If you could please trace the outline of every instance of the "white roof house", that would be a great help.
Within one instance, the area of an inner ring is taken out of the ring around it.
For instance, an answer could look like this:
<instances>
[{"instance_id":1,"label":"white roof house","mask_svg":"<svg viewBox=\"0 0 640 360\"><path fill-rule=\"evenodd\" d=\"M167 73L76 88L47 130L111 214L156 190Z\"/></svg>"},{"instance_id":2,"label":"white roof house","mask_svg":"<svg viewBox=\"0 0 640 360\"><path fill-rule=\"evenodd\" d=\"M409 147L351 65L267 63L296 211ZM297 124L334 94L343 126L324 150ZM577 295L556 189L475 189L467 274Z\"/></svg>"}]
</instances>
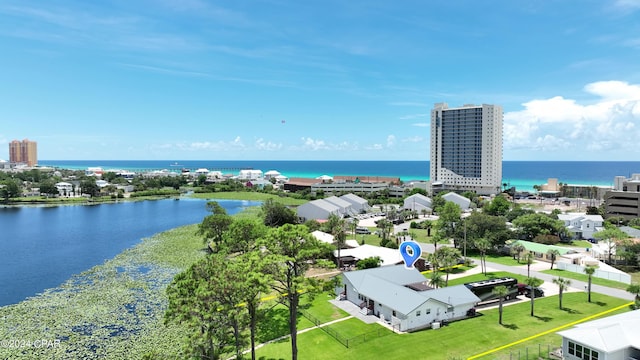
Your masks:
<instances>
[{"instance_id":1,"label":"white roof house","mask_svg":"<svg viewBox=\"0 0 640 360\"><path fill-rule=\"evenodd\" d=\"M582 238L587 239L592 238L594 233L604 229L603 224L604 220L601 215L588 215L585 213L570 213L566 214L558 214L558 219L564 222L564 224L570 232L574 233L577 238Z\"/></svg>"},{"instance_id":2,"label":"white roof house","mask_svg":"<svg viewBox=\"0 0 640 360\"><path fill-rule=\"evenodd\" d=\"M355 261L362 260L373 257L378 257L382 260L381 266L394 265L404 262L399 250L366 244L360 246L350 249L342 249L339 255L343 258L351 258ZM334 251L334 256L338 256L337 251Z\"/></svg>"},{"instance_id":3,"label":"white roof house","mask_svg":"<svg viewBox=\"0 0 640 360\"><path fill-rule=\"evenodd\" d=\"M468 210L470 206L471 202L471 200L465 197L454 192L450 192L442 196L442 198L447 201L450 201L454 203L460 207L462 211Z\"/></svg>"},{"instance_id":4,"label":"white roof house","mask_svg":"<svg viewBox=\"0 0 640 360\"><path fill-rule=\"evenodd\" d=\"M247 169L243 169L245 170L240 170L238 177L238 179L243 180L255 180L260 179L263 177L263 173L261 170Z\"/></svg>"},{"instance_id":5,"label":"white roof house","mask_svg":"<svg viewBox=\"0 0 640 360\"><path fill-rule=\"evenodd\" d=\"M324 199L324 200L333 204L337 206L341 209L341 213L344 215L355 215L356 213L352 208L351 203L345 200L339 198L335 196L331 196Z\"/></svg>"},{"instance_id":6,"label":"white roof house","mask_svg":"<svg viewBox=\"0 0 640 360\"><path fill-rule=\"evenodd\" d=\"M325 243L332 244L334 241L334 236L328 233L323 232L318 230L316 230L311 233L314 237L320 241Z\"/></svg>"},{"instance_id":7,"label":"white roof house","mask_svg":"<svg viewBox=\"0 0 640 360\"><path fill-rule=\"evenodd\" d=\"M308 202L297 207L297 216L305 221L314 219L317 220L327 220L332 213L341 217L341 209L337 206L323 199L319 199Z\"/></svg>"},{"instance_id":8,"label":"white roof house","mask_svg":"<svg viewBox=\"0 0 640 360\"><path fill-rule=\"evenodd\" d=\"M563 359L580 359L617 360L640 359L640 337L637 332L640 327L640 309L579 324L568 330L557 332L563 338L562 347Z\"/></svg>"},{"instance_id":9,"label":"white roof house","mask_svg":"<svg viewBox=\"0 0 640 360\"><path fill-rule=\"evenodd\" d=\"M357 213L361 213L366 212L370 208L367 200L351 193L343 195L339 198L350 203L353 210Z\"/></svg>"},{"instance_id":10,"label":"white roof house","mask_svg":"<svg viewBox=\"0 0 640 360\"><path fill-rule=\"evenodd\" d=\"M345 300L350 301L360 307L362 312L372 314L393 325L398 327L400 331L411 331L431 327L433 322L450 321L467 317L468 313L480 299L463 285L434 289L427 286L427 279L416 269L408 269L403 265L381 267L357 271L350 271L342 273L342 286L336 290Z\"/></svg>"},{"instance_id":11,"label":"white roof house","mask_svg":"<svg viewBox=\"0 0 640 360\"><path fill-rule=\"evenodd\" d=\"M275 170L270 170L265 173L264 174L265 179L278 178L276 177L281 176L281 173Z\"/></svg>"},{"instance_id":12,"label":"white roof house","mask_svg":"<svg viewBox=\"0 0 640 360\"><path fill-rule=\"evenodd\" d=\"M405 198L403 208L406 209L420 212L423 210L432 211L432 201L430 198L419 193L417 193L412 195Z\"/></svg>"},{"instance_id":13,"label":"white roof house","mask_svg":"<svg viewBox=\"0 0 640 360\"><path fill-rule=\"evenodd\" d=\"M199 176L200 175L207 175L209 174L209 170L205 168L200 168L195 171L195 174Z\"/></svg>"}]
</instances>

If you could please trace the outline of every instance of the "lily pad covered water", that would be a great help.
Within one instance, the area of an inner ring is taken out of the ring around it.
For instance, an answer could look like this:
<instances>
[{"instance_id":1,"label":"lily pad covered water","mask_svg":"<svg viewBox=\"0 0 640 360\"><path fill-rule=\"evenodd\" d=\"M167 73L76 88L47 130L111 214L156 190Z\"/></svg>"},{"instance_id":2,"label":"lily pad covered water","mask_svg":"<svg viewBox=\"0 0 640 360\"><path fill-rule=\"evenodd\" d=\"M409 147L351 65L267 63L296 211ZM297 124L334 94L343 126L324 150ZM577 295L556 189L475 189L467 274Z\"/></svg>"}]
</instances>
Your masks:
<instances>
[{"instance_id":1,"label":"lily pad covered water","mask_svg":"<svg viewBox=\"0 0 640 360\"><path fill-rule=\"evenodd\" d=\"M0 338L3 342L0 347L0 358L62 359L67 358L100 358L119 359L140 358L146 354L157 353L166 356L178 356L181 346L181 328L175 325L164 326L163 319L166 302L165 289L175 275L204 255L202 240L195 235L198 226L190 225L162 233L143 240L140 244L85 272L74 276L62 285L19 303L0 308Z\"/></svg>"}]
</instances>

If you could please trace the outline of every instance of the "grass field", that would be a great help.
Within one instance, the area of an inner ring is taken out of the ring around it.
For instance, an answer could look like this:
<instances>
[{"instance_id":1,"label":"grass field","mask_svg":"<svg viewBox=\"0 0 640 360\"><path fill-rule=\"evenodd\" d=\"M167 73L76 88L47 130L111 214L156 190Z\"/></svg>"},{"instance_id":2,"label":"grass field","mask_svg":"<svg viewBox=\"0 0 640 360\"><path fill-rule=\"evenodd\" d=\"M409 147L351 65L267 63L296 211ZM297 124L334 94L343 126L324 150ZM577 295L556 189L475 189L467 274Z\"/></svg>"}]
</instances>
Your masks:
<instances>
[{"instance_id":1,"label":"grass field","mask_svg":"<svg viewBox=\"0 0 640 360\"><path fill-rule=\"evenodd\" d=\"M530 317L530 302L524 302L504 307L503 325L498 324L498 309L482 311L480 316L462 321L454 322L438 330L427 330L406 334L391 333L351 347L347 348L320 329L315 329L298 336L299 359L402 359L417 358L440 359L464 359L484 352L581 319L624 304L626 301L594 293L592 303L587 303L579 293L567 293L563 299L565 310L559 310L557 297L554 296L535 300L535 317ZM270 344L258 350L257 355L269 359L285 359L291 357L289 340L283 340L277 343ZM341 333L352 335L360 332L370 332L382 326L375 324L366 325L356 319L351 319L332 325L333 328ZM532 340L530 346L536 346L540 342L560 344L559 335L550 335L542 338ZM494 354L483 358L494 359L498 355ZM506 354L508 359L509 348L501 353ZM524 343L517 346L521 348L529 343Z\"/></svg>"},{"instance_id":2,"label":"grass field","mask_svg":"<svg viewBox=\"0 0 640 360\"><path fill-rule=\"evenodd\" d=\"M276 195L257 192L216 192L214 193L194 193L189 196L194 198L216 200L214 199L235 200L262 201L270 199L281 203L288 206L297 206L308 202L308 200L291 198L292 197L281 197Z\"/></svg>"},{"instance_id":3,"label":"grass field","mask_svg":"<svg viewBox=\"0 0 640 360\"><path fill-rule=\"evenodd\" d=\"M569 271L562 270L556 269L551 270L545 270L541 272L547 274L548 274L560 277L578 280L584 282L588 282L588 276L585 274L581 274ZM628 286L628 284L611 280L594 277L592 277L592 284L594 284L625 290Z\"/></svg>"}]
</instances>

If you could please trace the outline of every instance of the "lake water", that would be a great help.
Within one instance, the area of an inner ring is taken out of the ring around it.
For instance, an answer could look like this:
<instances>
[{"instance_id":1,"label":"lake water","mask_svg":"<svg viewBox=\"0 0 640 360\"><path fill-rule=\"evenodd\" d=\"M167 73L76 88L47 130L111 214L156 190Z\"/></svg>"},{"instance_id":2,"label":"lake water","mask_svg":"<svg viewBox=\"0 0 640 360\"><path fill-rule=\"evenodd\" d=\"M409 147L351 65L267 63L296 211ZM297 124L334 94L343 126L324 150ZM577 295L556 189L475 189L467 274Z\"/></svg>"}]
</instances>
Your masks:
<instances>
[{"instance_id":1,"label":"lake water","mask_svg":"<svg viewBox=\"0 0 640 360\"><path fill-rule=\"evenodd\" d=\"M205 200L189 199L169 200L126 202L111 204L40 207L0 207L0 306L16 303L50 288L58 286L75 274L82 272L111 258L124 250L140 242L141 238L184 225L198 223L208 214ZM257 202L228 200L217 200L231 215L247 207L261 205Z\"/></svg>"}]
</instances>

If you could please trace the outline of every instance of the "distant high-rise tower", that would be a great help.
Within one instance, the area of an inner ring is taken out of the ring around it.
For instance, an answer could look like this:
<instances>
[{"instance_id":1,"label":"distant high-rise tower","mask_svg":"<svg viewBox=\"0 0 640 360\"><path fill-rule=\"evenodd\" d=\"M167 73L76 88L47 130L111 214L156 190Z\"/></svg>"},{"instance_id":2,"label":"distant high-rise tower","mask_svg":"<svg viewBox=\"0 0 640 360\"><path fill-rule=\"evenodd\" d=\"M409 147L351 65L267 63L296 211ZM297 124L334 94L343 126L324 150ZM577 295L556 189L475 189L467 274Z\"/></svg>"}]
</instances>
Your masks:
<instances>
[{"instance_id":1,"label":"distant high-rise tower","mask_svg":"<svg viewBox=\"0 0 640 360\"><path fill-rule=\"evenodd\" d=\"M9 143L9 148L10 164L25 164L28 166L33 166L37 165L37 143L34 141L29 141L27 138L22 141L14 140Z\"/></svg>"},{"instance_id":2,"label":"distant high-rise tower","mask_svg":"<svg viewBox=\"0 0 640 360\"><path fill-rule=\"evenodd\" d=\"M503 111L501 106L495 105L466 105L456 108L448 108L447 103L436 103L431 112L431 140L430 163L430 178L434 192L441 190L470 191L485 195L500 193L502 178Z\"/></svg>"}]
</instances>

